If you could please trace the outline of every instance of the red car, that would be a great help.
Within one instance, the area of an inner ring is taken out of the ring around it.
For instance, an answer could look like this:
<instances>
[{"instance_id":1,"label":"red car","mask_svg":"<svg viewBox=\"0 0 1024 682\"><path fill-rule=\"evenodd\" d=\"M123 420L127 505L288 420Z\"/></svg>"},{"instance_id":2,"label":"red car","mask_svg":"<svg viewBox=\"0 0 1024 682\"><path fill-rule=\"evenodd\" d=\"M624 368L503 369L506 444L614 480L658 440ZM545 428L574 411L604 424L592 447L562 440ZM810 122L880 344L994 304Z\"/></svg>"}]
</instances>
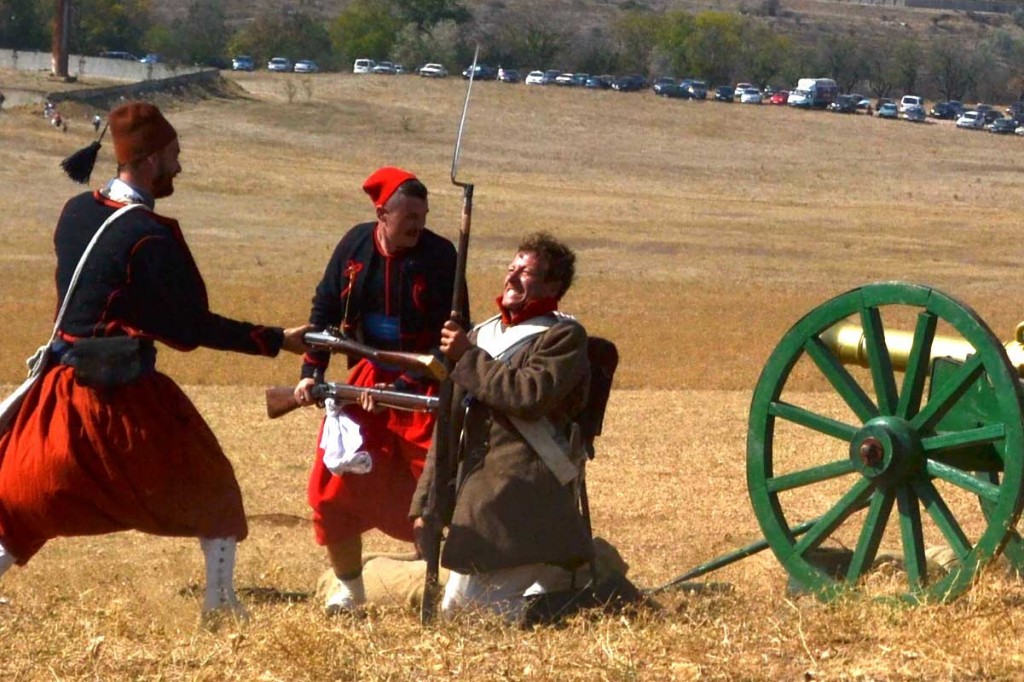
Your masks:
<instances>
[{"instance_id":1,"label":"red car","mask_svg":"<svg viewBox=\"0 0 1024 682\"><path fill-rule=\"evenodd\" d=\"M789 95L789 91L785 90L781 90L773 93L770 99L770 103L774 105L783 105L787 104Z\"/></svg>"}]
</instances>

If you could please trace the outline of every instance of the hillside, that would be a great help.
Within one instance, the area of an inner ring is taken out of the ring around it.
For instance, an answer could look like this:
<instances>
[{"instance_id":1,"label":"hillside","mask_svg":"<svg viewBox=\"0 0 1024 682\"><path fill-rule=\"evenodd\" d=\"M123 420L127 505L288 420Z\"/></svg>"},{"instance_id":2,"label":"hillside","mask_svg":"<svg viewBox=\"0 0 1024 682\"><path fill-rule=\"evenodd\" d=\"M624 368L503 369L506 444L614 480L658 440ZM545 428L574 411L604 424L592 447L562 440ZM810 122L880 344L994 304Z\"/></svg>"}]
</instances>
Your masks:
<instances>
[{"instance_id":1,"label":"hillside","mask_svg":"<svg viewBox=\"0 0 1024 682\"><path fill-rule=\"evenodd\" d=\"M976 38L996 29L1015 27L1009 15L993 13L917 8L888 4L866 4L833 0L781 0L776 17L766 18L784 32L797 34L819 31L846 32L868 35L905 35L908 31L922 37L956 35L967 39ZM465 4L479 20L486 21L507 13L526 10L536 11L569 20L581 32L608 25L621 10L643 7L656 11L681 9L696 13L705 10L742 11L759 7L759 0L577 0L558 4L538 3L534 0L517 0L512 2L467 0ZM297 10L327 19L337 15L349 3L345 0L293 0L284 3L271 0L224 0L229 25L238 26L262 12ZM164 19L184 17L192 0L165 0L153 6L154 15Z\"/></svg>"}]
</instances>

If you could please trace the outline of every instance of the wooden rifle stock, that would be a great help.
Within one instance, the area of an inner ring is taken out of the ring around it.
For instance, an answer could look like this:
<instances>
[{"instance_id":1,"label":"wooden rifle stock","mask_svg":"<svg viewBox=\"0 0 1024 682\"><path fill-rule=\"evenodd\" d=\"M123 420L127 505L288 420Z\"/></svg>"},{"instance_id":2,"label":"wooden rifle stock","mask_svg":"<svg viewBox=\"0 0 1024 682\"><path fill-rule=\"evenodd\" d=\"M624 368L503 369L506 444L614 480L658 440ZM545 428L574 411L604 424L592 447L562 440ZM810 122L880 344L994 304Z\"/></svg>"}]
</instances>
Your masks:
<instances>
[{"instance_id":1,"label":"wooden rifle stock","mask_svg":"<svg viewBox=\"0 0 1024 682\"><path fill-rule=\"evenodd\" d=\"M314 399L319 403L329 397L346 402L357 402L362 394L371 394L377 403L395 409L420 412L432 412L438 409L439 397L427 396L390 390L353 386L348 384L327 382L315 385L310 389ZM293 388L286 386L268 387L265 393L268 418L275 419L303 406L295 400Z\"/></svg>"},{"instance_id":2,"label":"wooden rifle stock","mask_svg":"<svg viewBox=\"0 0 1024 682\"><path fill-rule=\"evenodd\" d=\"M443 381L448 374L445 365L435 355L380 350L347 338L337 328L328 328L323 330L304 334L304 341L311 347L360 358L367 358L381 363L395 366L402 369L422 372L439 381Z\"/></svg>"}]
</instances>

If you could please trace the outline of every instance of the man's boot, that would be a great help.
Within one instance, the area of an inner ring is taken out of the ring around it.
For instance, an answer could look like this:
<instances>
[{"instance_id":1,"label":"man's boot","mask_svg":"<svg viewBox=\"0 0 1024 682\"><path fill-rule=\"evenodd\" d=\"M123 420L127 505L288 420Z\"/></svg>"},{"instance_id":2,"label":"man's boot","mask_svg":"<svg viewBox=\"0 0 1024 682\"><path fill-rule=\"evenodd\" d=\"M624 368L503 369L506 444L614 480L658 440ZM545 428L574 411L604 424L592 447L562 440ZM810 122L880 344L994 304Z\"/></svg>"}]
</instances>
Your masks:
<instances>
[{"instance_id":1,"label":"man's boot","mask_svg":"<svg viewBox=\"0 0 1024 682\"><path fill-rule=\"evenodd\" d=\"M213 630L217 629L226 618L241 621L248 620L248 614L238 599L233 586L233 577L237 544L234 537L226 538L200 538L200 544L204 554L206 570L206 586L201 621L204 627Z\"/></svg>"}]
</instances>

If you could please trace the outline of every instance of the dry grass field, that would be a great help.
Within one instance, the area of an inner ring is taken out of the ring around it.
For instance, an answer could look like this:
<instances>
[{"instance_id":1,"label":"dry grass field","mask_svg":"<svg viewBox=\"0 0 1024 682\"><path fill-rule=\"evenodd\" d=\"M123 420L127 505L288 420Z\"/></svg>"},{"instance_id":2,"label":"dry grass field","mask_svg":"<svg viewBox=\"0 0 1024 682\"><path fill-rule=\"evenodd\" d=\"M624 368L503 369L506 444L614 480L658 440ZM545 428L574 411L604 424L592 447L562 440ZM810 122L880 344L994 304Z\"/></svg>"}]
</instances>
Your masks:
<instances>
[{"instance_id":1,"label":"dry grass field","mask_svg":"<svg viewBox=\"0 0 1024 682\"><path fill-rule=\"evenodd\" d=\"M521 234L544 228L568 240L580 253L579 279L564 303L592 332L613 338L623 357L590 482L595 529L618 545L638 586L655 586L716 555L760 538L745 483L746 422L751 393L767 357L783 333L807 311L851 287L881 279L929 283L973 306L1002 339L1024 315L1017 291L1024 140L924 125L768 107L682 102L639 95L479 83L475 86L459 176L477 184L468 275L475 318L487 316L507 259ZM0 673L8 680L354 680L457 679L682 680L709 679L818 680L1019 679L1024 669L1019 633L1024 627L1024 584L997 568L955 603L911 608L856 597L828 604L786 593L786 572L768 552L707 577L733 590L661 595L661 610L628 617L573 619L564 628L514 629L492 621L461 621L422 629L413 613L384 607L358 622L325 619L315 601L261 598L270 591L309 593L326 563L306 520L305 485L317 422L313 409L272 422L263 417L262 386L294 382L298 362L161 350L160 367L185 385L235 464L251 519L251 537L241 545L236 583L249 589L250 624L211 634L196 628L202 568L197 542L133 534L54 540L27 566L0 580ZM447 180L465 82L328 75L291 79L247 73L225 95L165 103L181 137L183 173L160 210L181 220L218 312L265 323L299 324L331 250L346 228L371 216L360 182L377 166L393 163L415 170L431 189L431 228L455 239L462 193ZM52 229L63 201L80 190L59 174L58 160L89 141L91 111L74 109L68 134L55 133L34 110L17 109L0 113L0 384L19 381L24 359L49 333L54 309ZM835 402L825 383L811 378L794 388L807 405ZM101 153L95 184L113 169L109 143ZM403 550L403 546L375 534L367 542L373 550Z\"/></svg>"}]
</instances>

